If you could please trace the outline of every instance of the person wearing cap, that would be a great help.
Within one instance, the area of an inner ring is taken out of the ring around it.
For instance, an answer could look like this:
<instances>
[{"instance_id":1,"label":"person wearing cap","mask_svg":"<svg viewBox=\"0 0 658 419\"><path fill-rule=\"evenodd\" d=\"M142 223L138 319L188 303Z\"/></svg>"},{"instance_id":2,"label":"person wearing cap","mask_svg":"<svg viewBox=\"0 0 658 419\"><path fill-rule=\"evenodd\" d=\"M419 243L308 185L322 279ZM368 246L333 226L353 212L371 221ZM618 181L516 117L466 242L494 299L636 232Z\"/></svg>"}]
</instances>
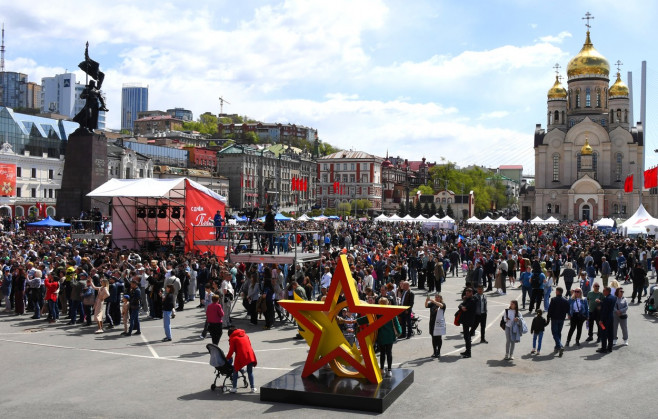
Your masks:
<instances>
[{"instance_id":1,"label":"person wearing cap","mask_svg":"<svg viewBox=\"0 0 658 419\"><path fill-rule=\"evenodd\" d=\"M226 356L227 360L231 360L235 356L233 361L232 388L229 390L232 394L237 392L237 385L238 373L242 368L247 367L247 373L252 393L258 392L254 384L253 368L257 366L257 360L249 338L244 330L231 327L228 331L229 339L229 350Z\"/></svg>"},{"instance_id":2,"label":"person wearing cap","mask_svg":"<svg viewBox=\"0 0 658 419\"><path fill-rule=\"evenodd\" d=\"M130 326L126 336L130 336L134 333L136 335L140 335L141 333L139 318L139 313L141 297L141 293L139 287L139 282L135 277L130 283L129 307L130 313Z\"/></svg>"}]
</instances>

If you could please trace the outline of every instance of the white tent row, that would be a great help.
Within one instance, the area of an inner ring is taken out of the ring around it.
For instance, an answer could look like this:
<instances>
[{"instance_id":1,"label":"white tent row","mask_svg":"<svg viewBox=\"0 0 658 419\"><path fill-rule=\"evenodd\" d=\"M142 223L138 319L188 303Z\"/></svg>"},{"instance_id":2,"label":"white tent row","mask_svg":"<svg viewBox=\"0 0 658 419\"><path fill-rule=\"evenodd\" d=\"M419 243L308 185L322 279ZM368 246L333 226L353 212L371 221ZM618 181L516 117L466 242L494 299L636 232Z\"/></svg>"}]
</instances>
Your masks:
<instances>
[{"instance_id":1,"label":"white tent row","mask_svg":"<svg viewBox=\"0 0 658 419\"><path fill-rule=\"evenodd\" d=\"M407 216L401 218L396 213L390 217L382 214L373 219L377 222L387 221L385 222L410 222L433 223L445 223L454 224L455 220L448 216L442 217L444 218L439 218L434 215L428 218L421 215L414 218L410 215L405 215Z\"/></svg>"},{"instance_id":2,"label":"white tent row","mask_svg":"<svg viewBox=\"0 0 658 419\"><path fill-rule=\"evenodd\" d=\"M530 221L532 223L530 224L546 225L551 224L549 225L554 225L559 224L559 220L558 220L552 216L544 220L538 216L536 217Z\"/></svg>"},{"instance_id":3,"label":"white tent row","mask_svg":"<svg viewBox=\"0 0 658 419\"><path fill-rule=\"evenodd\" d=\"M515 224L523 222L515 216L509 220L506 219L502 216L494 220L487 216L481 220L476 217L472 217L467 220L467 223L472 224L487 224L498 225Z\"/></svg>"}]
</instances>

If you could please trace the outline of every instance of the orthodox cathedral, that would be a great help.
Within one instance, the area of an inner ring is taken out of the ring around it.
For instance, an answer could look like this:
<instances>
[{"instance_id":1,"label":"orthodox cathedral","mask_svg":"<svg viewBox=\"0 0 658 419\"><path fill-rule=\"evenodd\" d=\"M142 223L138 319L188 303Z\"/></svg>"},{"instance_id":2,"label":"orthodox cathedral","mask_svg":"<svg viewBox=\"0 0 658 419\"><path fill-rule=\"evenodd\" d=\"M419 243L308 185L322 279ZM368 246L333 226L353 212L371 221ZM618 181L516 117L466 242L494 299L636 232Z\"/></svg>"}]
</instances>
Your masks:
<instances>
[{"instance_id":1,"label":"orthodox cathedral","mask_svg":"<svg viewBox=\"0 0 658 419\"><path fill-rule=\"evenodd\" d=\"M545 218L552 216L560 220L597 220L603 217L628 218L638 207L641 199L644 152L644 138L642 124L631 126L629 90L622 80L618 67L614 82L610 85L610 66L607 59L596 50L591 40L588 23L585 41L581 50L567 65L567 88L561 82L561 76L557 75L554 83L547 94L546 130L537 123L534 138L535 164L535 186L522 189L520 203L522 217L525 221L538 216ZM632 193L624 193L624 181L629 174L633 174L634 182Z\"/></svg>"}]
</instances>

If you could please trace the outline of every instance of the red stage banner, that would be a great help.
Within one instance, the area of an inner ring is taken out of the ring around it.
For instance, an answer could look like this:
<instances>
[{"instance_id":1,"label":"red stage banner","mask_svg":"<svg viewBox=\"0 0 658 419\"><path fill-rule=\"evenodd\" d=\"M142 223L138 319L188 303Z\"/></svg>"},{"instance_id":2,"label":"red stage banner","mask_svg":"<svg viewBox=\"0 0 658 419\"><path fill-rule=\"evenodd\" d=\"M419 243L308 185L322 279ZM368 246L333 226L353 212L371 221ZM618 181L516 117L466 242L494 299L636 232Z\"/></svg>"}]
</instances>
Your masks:
<instances>
[{"instance_id":1,"label":"red stage banner","mask_svg":"<svg viewBox=\"0 0 658 419\"><path fill-rule=\"evenodd\" d=\"M626 179L624 185L624 192L630 193L633 189L633 176L631 173Z\"/></svg>"},{"instance_id":2,"label":"red stage banner","mask_svg":"<svg viewBox=\"0 0 658 419\"><path fill-rule=\"evenodd\" d=\"M4 164L0 163L0 196L7 197L11 197L16 196L16 165L12 164Z\"/></svg>"},{"instance_id":3,"label":"red stage banner","mask_svg":"<svg viewBox=\"0 0 658 419\"><path fill-rule=\"evenodd\" d=\"M202 252L208 251L213 252L221 259L225 256L225 246L194 246L194 240L215 240L215 230L212 226L215 213L218 209L225 220L225 204L211 196L207 195L203 192L195 188L186 180L185 191L186 189L185 206L185 223L186 227L185 238L186 242L185 251L192 251L192 249L197 248Z\"/></svg>"},{"instance_id":4,"label":"red stage banner","mask_svg":"<svg viewBox=\"0 0 658 419\"><path fill-rule=\"evenodd\" d=\"M644 188L648 188L647 189L651 188L658 187L658 167L654 167L654 168L644 171Z\"/></svg>"}]
</instances>

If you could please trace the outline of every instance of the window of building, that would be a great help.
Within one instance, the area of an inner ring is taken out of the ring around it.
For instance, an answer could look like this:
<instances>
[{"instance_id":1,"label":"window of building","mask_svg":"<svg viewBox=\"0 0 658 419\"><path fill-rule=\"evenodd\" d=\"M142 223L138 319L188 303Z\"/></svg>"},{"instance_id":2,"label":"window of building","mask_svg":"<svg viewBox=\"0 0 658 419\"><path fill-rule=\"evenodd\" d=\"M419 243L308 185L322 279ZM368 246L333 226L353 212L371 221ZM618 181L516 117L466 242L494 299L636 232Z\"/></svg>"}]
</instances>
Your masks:
<instances>
[{"instance_id":1,"label":"window of building","mask_svg":"<svg viewBox=\"0 0 658 419\"><path fill-rule=\"evenodd\" d=\"M18 177L22 177L22 169L21 167L17 167L16 170L16 176Z\"/></svg>"},{"instance_id":2,"label":"window of building","mask_svg":"<svg viewBox=\"0 0 658 419\"><path fill-rule=\"evenodd\" d=\"M575 106L576 108L580 108L580 89L577 89L576 92Z\"/></svg>"},{"instance_id":3,"label":"window of building","mask_svg":"<svg viewBox=\"0 0 658 419\"><path fill-rule=\"evenodd\" d=\"M48 179L54 179L54 171L53 169L49 169L48 174Z\"/></svg>"},{"instance_id":4,"label":"window of building","mask_svg":"<svg viewBox=\"0 0 658 419\"><path fill-rule=\"evenodd\" d=\"M351 169L352 171L356 170L355 165L355 163L351 163Z\"/></svg>"},{"instance_id":5,"label":"window of building","mask_svg":"<svg viewBox=\"0 0 658 419\"><path fill-rule=\"evenodd\" d=\"M569 89L568 96L568 107L570 110L571 106L571 103L572 93L571 89Z\"/></svg>"},{"instance_id":6,"label":"window of building","mask_svg":"<svg viewBox=\"0 0 658 419\"><path fill-rule=\"evenodd\" d=\"M368 175L366 174L362 174L361 177L361 182L363 183L367 183L368 181Z\"/></svg>"},{"instance_id":7,"label":"window of building","mask_svg":"<svg viewBox=\"0 0 658 419\"><path fill-rule=\"evenodd\" d=\"M17 187L16 190L16 197L21 197L22 195L22 189L21 187ZM16 215L18 215L17 213Z\"/></svg>"},{"instance_id":8,"label":"window of building","mask_svg":"<svg viewBox=\"0 0 658 419\"><path fill-rule=\"evenodd\" d=\"M597 167L598 159L598 155L595 151L592 155L592 165L594 178L595 180L599 178L598 177L597 172L598 172Z\"/></svg>"},{"instance_id":9,"label":"window of building","mask_svg":"<svg viewBox=\"0 0 658 419\"><path fill-rule=\"evenodd\" d=\"M17 206L15 209L15 216L18 217L24 217L25 212L23 207Z\"/></svg>"},{"instance_id":10,"label":"window of building","mask_svg":"<svg viewBox=\"0 0 658 419\"><path fill-rule=\"evenodd\" d=\"M558 124L560 120L559 115L559 111L556 110L554 113L554 123Z\"/></svg>"},{"instance_id":11,"label":"window of building","mask_svg":"<svg viewBox=\"0 0 658 419\"><path fill-rule=\"evenodd\" d=\"M349 175L350 177L350 183L355 183L356 179L355 178L355 174L351 174Z\"/></svg>"},{"instance_id":12,"label":"window of building","mask_svg":"<svg viewBox=\"0 0 658 419\"><path fill-rule=\"evenodd\" d=\"M585 106L589 108L590 106L591 108L591 91L589 87L587 88L586 89L586 95L585 102L586 100Z\"/></svg>"},{"instance_id":13,"label":"window of building","mask_svg":"<svg viewBox=\"0 0 658 419\"><path fill-rule=\"evenodd\" d=\"M607 108L608 102L607 104L608 100L608 92L607 88L604 88L605 107Z\"/></svg>"},{"instance_id":14,"label":"window of building","mask_svg":"<svg viewBox=\"0 0 658 419\"><path fill-rule=\"evenodd\" d=\"M37 192L36 188L31 188L31 196L32 198L36 198L37 196Z\"/></svg>"},{"instance_id":15,"label":"window of building","mask_svg":"<svg viewBox=\"0 0 658 419\"><path fill-rule=\"evenodd\" d=\"M447 198L447 204L452 204L452 198Z\"/></svg>"},{"instance_id":16,"label":"window of building","mask_svg":"<svg viewBox=\"0 0 658 419\"><path fill-rule=\"evenodd\" d=\"M144 178L144 169L139 169L139 176L140 178Z\"/></svg>"},{"instance_id":17,"label":"window of building","mask_svg":"<svg viewBox=\"0 0 658 419\"><path fill-rule=\"evenodd\" d=\"M559 155L554 153L553 158L553 182L558 182L559 180Z\"/></svg>"},{"instance_id":18,"label":"window of building","mask_svg":"<svg viewBox=\"0 0 658 419\"><path fill-rule=\"evenodd\" d=\"M54 190L53 189L49 189L48 192L48 198L53 198L54 194Z\"/></svg>"},{"instance_id":19,"label":"window of building","mask_svg":"<svg viewBox=\"0 0 658 419\"><path fill-rule=\"evenodd\" d=\"M622 205L621 209L621 213L624 214L626 214L626 205Z\"/></svg>"},{"instance_id":20,"label":"window of building","mask_svg":"<svg viewBox=\"0 0 658 419\"><path fill-rule=\"evenodd\" d=\"M629 122L628 119L629 112L627 108L624 112L624 122L627 123Z\"/></svg>"},{"instance_id":21,"label":"window of building","mask_svg":"<svg viewBox=\"0 0 658 419\"><path fill-rule=\"evenodd\" d=\"M31 171L31 178L36 178L37 176L37 170L36 168L32 168Z\"/></svg>"},{"instance_id":22,"label":"window of building","mask_svg":"<svg viewBox=\"0 0 658 419\"><path fill-rule=\"evenodd\" d=\"M601 106L601 92L600 88L597 88L596 95L596 105L599 109Z\"/></svg>"},{"instance_id":23,"label":"window of building","mask_svg":"<svg viewBox=\"0 0 658 419\"><path fill-rule=\"evenodd\" d=\"M323 175L322 173L322 182L325 183L328 181L328 176L325 172Z\"/></svg>"},{"instance_id":24,"label":"window of building","mask_svg":"<svg viewBox=\"0 0 658 419\"><path fill-rule=\"evenodd\" d=\"M326 171L328 170L328 164L325 163L323 166L323 170Z\"/></svg>"},{"instance_id":25,"label":"window of building","mask_svg":"<svg viewBox=\"0 0 658 419\"><path fill-rule=\"evenodd\" d=\"M560 208L559 204L556 204L554 207L554 212L555 214L559 214L560 212Z\"/></svg>"},{"instance_id":26,"label":"window of building","mask_svg":"<svg viewBox=\"0 0 658 419\"><path fill-rule=\"evenodd\" d=\"M604 128L606 125L606 119L604 118L602 119L601 120L601 124Z\"/></svg>"},{"instance_id":27,"label":"window of building","mask_svg":"<svg viewBox=\"0 0 658 419\"><path fill-rule=\"evenodd\" d=\"M348 176L347 174L343 174L343 182L346 183L348 182Z\"/></svg>"},{"instance_id":28,"label":"window of building","mask_svg":"<svg viewBox=\"0 0 658 419\"><path fill-rule=\"evenodd\" d=\"M347 171L347 163L344 163L343 166L343 170L346 171Z\"/></svg>"},{"instance_id":29,"label":"window of building","mask_svg":"<svg viewBox=\"0 0 658 419\"><path fill-rule=\"evenodd\" d=\"M622 173L622 155L621 153L617 153L615 157L615 173L616 181L619 182L621 181Z\"/></svg>"},{"instance_id":30,"label":"window of building","mask_svg":"<svg viewBox=\"0 0 658 419\"><path fill-rule=\"evenodd\" d=\"M575 125L575 121L576 120L572 119L569 121L569 126L572 127Z\"/></svg>"},{"instance_id":31,"label":"window of building","mask_svg":"<svg viewBox=\"0 0 658 419\"><path fill-rule=\"evenodd\" d=\"M552 210L552 205L553 204L549 203L547 205L547 211L546 209L547 214L551 214Z\"/></svg>"}]
</instances>

